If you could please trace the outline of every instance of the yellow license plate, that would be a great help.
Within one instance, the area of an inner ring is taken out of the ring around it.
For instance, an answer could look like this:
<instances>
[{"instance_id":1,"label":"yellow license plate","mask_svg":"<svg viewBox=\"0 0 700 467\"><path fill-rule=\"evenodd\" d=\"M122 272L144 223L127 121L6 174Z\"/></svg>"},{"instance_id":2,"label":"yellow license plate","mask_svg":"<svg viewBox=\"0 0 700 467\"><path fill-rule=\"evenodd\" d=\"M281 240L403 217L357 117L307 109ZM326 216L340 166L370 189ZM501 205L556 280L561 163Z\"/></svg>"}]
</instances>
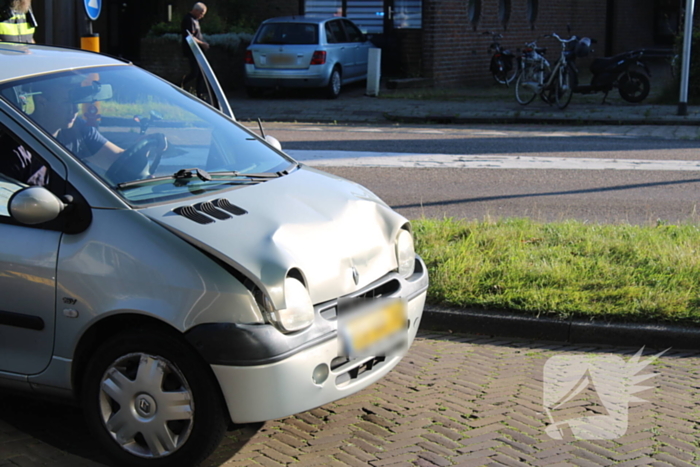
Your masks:
<instances>
[{"instance_id":1,"label":"yellow license plate","mask_svg":"<svg viewBox=\"0 0 700 467\"><path fill-rule=\"evenodd\" d=\"M405 302L401 300L393 300L377 308L371 308L351 317L344 323L346 336L350 349L355 353L363 353L405 330L407 326L407 314Z\"/></svg>"}]
</instances>

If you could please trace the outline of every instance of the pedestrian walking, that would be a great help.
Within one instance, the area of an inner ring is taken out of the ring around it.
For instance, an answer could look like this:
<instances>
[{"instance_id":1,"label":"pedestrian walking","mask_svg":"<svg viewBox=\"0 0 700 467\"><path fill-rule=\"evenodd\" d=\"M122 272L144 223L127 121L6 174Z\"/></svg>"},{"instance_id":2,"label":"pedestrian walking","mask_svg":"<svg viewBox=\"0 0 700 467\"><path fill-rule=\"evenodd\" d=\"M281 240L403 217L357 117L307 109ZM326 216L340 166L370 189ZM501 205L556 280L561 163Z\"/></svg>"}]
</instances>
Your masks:
<instances>
[{"instance_id":1,"label":"pedestrian walking","mask_svg":"<svg viewBox=\"0 0 700 467\"><path fill-rule=\"evenodd\" d=\"M8 42L31 43L35 42L33 37L37 24L31 8L31 0L2 0L2 6L0 10L0 41Z\"/></svg>"},{"instance_id":2,"label":"pedestrian walking","mask_svg":"<svg viewBox=\"0 0 700 467\"><path fill-rule=\"evenodd\" d=\"M204 41L199 22L205 15L207 11L207 7L204 3L196 2L190 12L186 14L182 21L181 27L182 33L182 46L184 56L189 60L189 73L183 77L181 87L185 90L187 84L195 79L195 87L198 97L203 98L206 92L204 79L196 59L194 55L186 41L186 39L190 34L204 53L209 48L209 44Z\"/></svg>"}]
</instances>

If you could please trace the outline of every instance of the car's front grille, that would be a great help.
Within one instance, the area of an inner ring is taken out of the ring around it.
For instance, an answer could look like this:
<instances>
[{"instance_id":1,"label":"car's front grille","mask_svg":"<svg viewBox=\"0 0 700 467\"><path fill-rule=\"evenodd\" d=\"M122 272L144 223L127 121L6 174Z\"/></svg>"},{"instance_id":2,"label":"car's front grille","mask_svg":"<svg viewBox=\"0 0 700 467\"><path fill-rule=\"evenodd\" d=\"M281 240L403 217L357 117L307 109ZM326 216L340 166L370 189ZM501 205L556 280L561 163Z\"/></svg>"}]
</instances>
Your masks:
<instances>
[{"instance_id":1,"label":"car's front grille","mask_svg":"<svg viewBox=\"0 0 700 467\"><path fill-rule=\"evenodd\" d=\"M339 357L333 360L331 367L331 371L335 376L335 385L340 388L360 379L364 376L368 376L371 372L383 366L387 359L385 356L376 356L374 357L355 358L351 359L344 357Z\"/></svg>"}]
</instances>

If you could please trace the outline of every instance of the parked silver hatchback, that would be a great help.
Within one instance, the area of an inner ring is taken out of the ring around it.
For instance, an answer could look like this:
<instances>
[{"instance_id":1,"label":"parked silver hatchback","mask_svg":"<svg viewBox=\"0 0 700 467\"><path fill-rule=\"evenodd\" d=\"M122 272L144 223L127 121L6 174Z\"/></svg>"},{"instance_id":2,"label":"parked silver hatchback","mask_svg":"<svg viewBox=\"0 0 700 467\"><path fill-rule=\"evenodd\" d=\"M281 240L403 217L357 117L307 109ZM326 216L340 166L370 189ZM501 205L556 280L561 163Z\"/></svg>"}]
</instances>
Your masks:
<instances>
[{"instance_id":1,"label":"parked silver hatchback","mask_svg":"<svg viewBox=\"0 0 700 467\"><path fill-rule=\"evenodd\" d=\"M117 464L193 466L213 451L229 424L276 419L316 407L355 393L380 379L398 363L416 335L429 283L424 262L415 254L410 223L362 186L299 164L281 151L273 138L262 138L236 122L221 90L194 42L190 40L208 79L213 107L133 65L97 54L43 46L0 43L0 297L0 385L33 394L52 394L81 402L90 429Z\"/></svg>"},{"instance_id":2,"label":"parked silver hatchback","mask_svg":"<svg viewBox=\"0 0 700 467\"><path fill-rule=\"evenodd\" d=\"M329 98L336 98L340 94L342 86L350 83L367 79L368 51L374 46L354 23L346 18L319 18L298 16L268 19L261 24L246 52L245 61L245 83L248 94L252 97L259 96L266 88L285 87L321 88Z\"/></svg>"}]
</instances>

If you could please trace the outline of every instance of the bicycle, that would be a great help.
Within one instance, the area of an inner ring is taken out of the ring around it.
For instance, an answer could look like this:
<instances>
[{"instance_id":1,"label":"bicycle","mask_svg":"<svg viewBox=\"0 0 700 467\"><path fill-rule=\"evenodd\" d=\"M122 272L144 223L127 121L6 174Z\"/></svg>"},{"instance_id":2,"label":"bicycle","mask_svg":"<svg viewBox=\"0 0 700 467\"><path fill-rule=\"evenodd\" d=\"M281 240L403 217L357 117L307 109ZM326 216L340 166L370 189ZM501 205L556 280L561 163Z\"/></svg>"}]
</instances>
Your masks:
<instances>
[{"instance_id":1,"label":"bicycle","mask_svg":"<svg viewBox=\"0 0 700 467\"><path fill-rule=\"evenodd\" d=\"M560 110L566 108L570 102L573 94L573 84L574 80L572 76L574 72L568 64L568 55L572 52L572 48L578 39L575 35L568 39L563 39L555 33L543 37L555 37L562 45L560 56L551 71L549 63L536 48L536 43L532 53L534 57L521 59L521 72L516 82L515 91L516 100L523 105L527 105L538 95L546 102L550 104L555 103Z\"/></svg>"},{"instance_id":2,"label":"bicycle","mask_svg":"<svg viewBox=\"0 0 700 467\"><path fill-rule=\"evenodd\" d=\"M489 51L493 51L489 69L492 74L495 81L500 84L504 84L507 86L515 80L518 74L519 68L513 66L514 54L509 50L501 47L499 40L503 38L502 34L498 33L493 33L489 31L484 31L482 35L492 35L492 42L489 47Z\"/></svg>"}]
</instances>

